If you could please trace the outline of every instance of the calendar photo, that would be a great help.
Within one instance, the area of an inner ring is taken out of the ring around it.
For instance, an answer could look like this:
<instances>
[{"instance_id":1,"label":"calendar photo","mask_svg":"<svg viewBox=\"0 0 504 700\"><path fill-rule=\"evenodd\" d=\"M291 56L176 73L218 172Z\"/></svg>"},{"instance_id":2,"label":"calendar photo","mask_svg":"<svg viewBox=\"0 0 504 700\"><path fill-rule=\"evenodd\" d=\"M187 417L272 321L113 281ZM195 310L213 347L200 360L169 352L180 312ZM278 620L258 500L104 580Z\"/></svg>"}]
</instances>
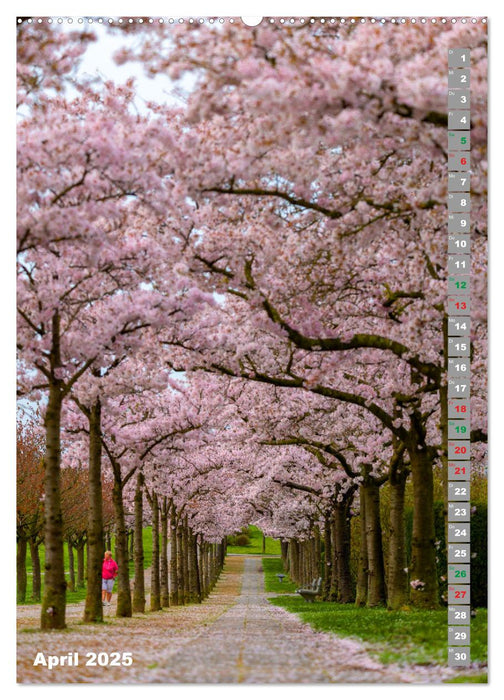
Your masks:
<instances>
[{"instance_id":1,"label":"calendar photo","mask_svg":"<svg viewBox=\"0 0 504 700\"><path fill-rule=\"evenodd\" d=\"M16 408L16 679L17 687L71 684L156 685L429 685L488 682L487 429L487 184L488 18L484 16L272 16L142 15L140 5L135 15L40 15L15 18L16 50L17 403Z\"/></svg>"}]
</instances>

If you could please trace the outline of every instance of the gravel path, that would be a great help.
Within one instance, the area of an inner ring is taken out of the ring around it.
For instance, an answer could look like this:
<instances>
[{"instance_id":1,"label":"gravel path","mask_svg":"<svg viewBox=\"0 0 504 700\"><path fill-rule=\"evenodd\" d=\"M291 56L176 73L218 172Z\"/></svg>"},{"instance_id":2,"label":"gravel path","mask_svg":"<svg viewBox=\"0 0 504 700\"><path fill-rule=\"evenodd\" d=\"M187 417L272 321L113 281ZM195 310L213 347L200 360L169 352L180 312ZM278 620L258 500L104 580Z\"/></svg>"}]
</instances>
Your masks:
<instances>
[{"instance_id":1,"label":"gravel path","mask_svg":"<svg viewBox=\"0 0 504 700\"><path fill-rule=\"evenodd\" d=\"M278 607L270 605L264 592L261 560L249 558L245 560L242 590L234 605L208 629L171 658L167 667L157 669L155 681L167 683L328 683L334 682L353 683L388 683L441 680L442 673L426 674L424 669L407 673L396 667L385 667L371 659L360 644L330 635L313 631L311 627L300 622L298 617Z\"/></svg>"},{"instance_id":2,"label":"gravel path","mask_svg":"<svg viewBox=\"0 0 504 700\"><path fill-rule=\"evenodd\" d=\"M312 630L295 615L270 604L264 591L261 558L228 557L224 571L211 596L201 605L193 605L119 620L107 614L107 627L78 623L82 610L68 610L69 629L62 632L41 633L33 630L33 622L39 611L39 606L31 606L31 629L24 628L18 635L18 682L29 683L289 683L436 683L455 674L447 667L409 667L383 666L369 657L363 646L355 641ZM86 651L94 652L119 650L132 652L133 664L128 666L85 666ZM50 654L79 653L79 667L59 666L50 671L44 666L32 666L38 650ZM28 624L27 606L21 611L20 624Z\"/></svg>"}]
</instances>

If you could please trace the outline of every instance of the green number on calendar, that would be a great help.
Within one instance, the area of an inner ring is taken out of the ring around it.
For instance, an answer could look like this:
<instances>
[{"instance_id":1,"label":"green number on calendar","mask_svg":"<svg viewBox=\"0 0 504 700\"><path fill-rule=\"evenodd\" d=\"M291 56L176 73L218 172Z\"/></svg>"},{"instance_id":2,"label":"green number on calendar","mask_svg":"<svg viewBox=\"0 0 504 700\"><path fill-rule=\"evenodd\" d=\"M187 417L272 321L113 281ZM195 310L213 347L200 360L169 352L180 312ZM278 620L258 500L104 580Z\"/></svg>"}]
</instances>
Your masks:
<instances>
[{"instance_id":1,"label":"green number on calendar","mask_svg":"<svg viewBox=\"0 0 504 700\"><path fill-rule=\"evenodd\" d=\"M464 136L462 136L461 139L461 144L466 144L467 142L467 138Z\"/></svg>"},{"instance_id":2,"label":"green number on calendar","mask_svg":"<svg viewBox=\"0 0 504 700\"><path fill-rule=\"evenodd\" d=\"M467 430L465 426L456 426L456 432L459 433L466 433L466 429Z\"/></svg>"},{"instance_id":3,"label":"green number on calendar","mask_svg":"<svg viewBox=\"0 0 504 700\"><path fill-rule=\"evenodd\" d=\"M466 571L464 570L456 570L455 573L455 577L459 577L462 578L466 577Z\"/></svg>"},{"instance_id":4,"label":"green number on calendar","mask_svg":"<svg viewBox=\"0 0 504 700\"><path fill-rule=\"evenodd\" d=\"M461 282L456 282L455 284L458 289L466 289L467 285L467 282L463 281Z\"/></svg>"}]
</instances>

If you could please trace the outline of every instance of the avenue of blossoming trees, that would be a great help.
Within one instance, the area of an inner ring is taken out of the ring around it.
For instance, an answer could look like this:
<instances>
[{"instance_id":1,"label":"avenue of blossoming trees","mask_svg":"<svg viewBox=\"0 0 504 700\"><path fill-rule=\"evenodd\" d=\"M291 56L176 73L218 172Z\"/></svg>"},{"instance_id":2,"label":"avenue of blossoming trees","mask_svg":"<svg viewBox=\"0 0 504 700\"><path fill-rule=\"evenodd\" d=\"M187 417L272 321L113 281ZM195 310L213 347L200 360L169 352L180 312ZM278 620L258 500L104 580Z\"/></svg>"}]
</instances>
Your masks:
<instances>
[{"instance_id":1,"label":"avenue of blossoming trees","mask_svg":"<svg viewBox=\"0 0 504 700\"><path fill-rule=\"evenodd\" d=\"M144 607L141 529L147 519L152 523L155 543L151 607L202 599L223 565L224 537L251 521L282 541L284 559L294 579L303 582L318 574L323 546L326 598L365 605L436 607L439 603L433 509L433 472L439 468L446 487L447 448L446 179L446 47L459 44L471 48L471 193L473 225L471 295L471 431L474 467L484 468L486 440L486 33L483 25L324 25L308 22L294 26L184 23L176 27L136 22L123 28L126 47L116 59L141 61L150 75L166 71L174 81L192 73L193 85L182 107L150 103L139 113L135 106L135 85L93 84L75 70L93 35L24 23L18 29L19 126L18 131L18 334L20 395L41 402L44 461L45 574L41 627L60 628L66 623L61 478L67 468L84 470L88 483L88 551L86 621L102 620L99 577L103 543L102 477L111 480L119 576L117 615L128 616ZM357 581L350 572L350 514L359 513L361 538ZM409 561L405 545L404 516L405 488L412 480L413 529ZM132 600L127 567L127 527L135 519L135 580ZM387 533L381 533L380 488L389 485L390 513ZM387 562L383 555L382 534L388 539Z\"/></svg>"}]
</instances>

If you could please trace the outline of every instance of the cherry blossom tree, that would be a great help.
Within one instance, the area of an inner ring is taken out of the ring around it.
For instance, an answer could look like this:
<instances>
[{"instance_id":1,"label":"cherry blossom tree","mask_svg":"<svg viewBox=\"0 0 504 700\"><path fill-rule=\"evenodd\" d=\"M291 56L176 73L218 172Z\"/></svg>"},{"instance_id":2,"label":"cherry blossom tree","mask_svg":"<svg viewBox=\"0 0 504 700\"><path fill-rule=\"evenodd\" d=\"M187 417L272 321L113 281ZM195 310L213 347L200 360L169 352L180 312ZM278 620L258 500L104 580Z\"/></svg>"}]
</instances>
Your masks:
<instances>
[{"instance_id":1,"label":"cherry blossom tree","mask_svg":"<svg viewBox=\"0 0 504 700\"><path fill-rule=\"evenodd\" d=\"M311 392L363 407L404 444L410 460L415 493L412 572L425 585L411 592L416 605L430 607L438 605L432 502L432 463L440 458L446 467L447 419L438 409L446 406L446 237L441 234L446 222L446 152L443 143L447 123L445 55L448 47L459 41L472 49L472 199L477 220L472 254L479 273L471 303L476 310L470 335L479 355L484 358L486 157L485 151L486 33L482 25L395 25L369 22L351 26L325 26L323 33L311 26L282 27L264 24L251 30L240 23L217 27L186 24L173 29L145 28L149 38L137 53L151 74L167 69L174 80L192 72L197 84L188 96L187 129L179 136L187 154L179 174L194 205L194 227L187 244L187 265L204 286L228 297L218 336L221 360L212 345L214 370ZM484 412L474 416L475 435L485 439ZM126 50L117 57L123 62L132 56ZM267 336L269 355L261 344Z\"/></svg>"},{"instance_id":2,"label":"cherry blossom tree","mask_svg":"<svg viewBox=\"0 0 504 700\"><path fill-rule=\"evenodd\" d=\"M134 107L135 85L92 84L75 71L91 35L21 25L19 32L18 280L20 394L43 402L45 445L46 584L41 619L43 629L65 626L60 478L62 421L72 439L67 456L88 467L90 499L87 620L101 620L98 585L103 533L101 498L102 458L112 478L120 572L117 615L144 610L141 528L148 513L153 525L152 609L203 598L221 568L224 536L253 521L284 541L284 560L300 583L318 572L322 540L334 573L326 578L326 596L346 601L353 596L349 564L349 524L352 513L359 512L362 533L356 603L374 605L386 601L379 501L381 487L388 482L391 504L387 603L397 609L407 600L403 520L405 483L411 472L414 497L411 580L423 582L409 591L412 604L429 609L439 604L434 539L433 466L447 467L446 148L446 50L459 42L471 48L471 202L477 224L472 235L471 342L474 360L471 389L471 431L477 463L484 463L486 434L486 34L483 25L360 23L313 25L309 21L291 26L230 24L128 25L138 49L118 52L118 62L141 59L150 75L167 71L181 93L191 78L183 106L151 102L140 112ZM135 518L135 590L132 604L128 577L125 502Z\"/></svg>"}]
</instances>

